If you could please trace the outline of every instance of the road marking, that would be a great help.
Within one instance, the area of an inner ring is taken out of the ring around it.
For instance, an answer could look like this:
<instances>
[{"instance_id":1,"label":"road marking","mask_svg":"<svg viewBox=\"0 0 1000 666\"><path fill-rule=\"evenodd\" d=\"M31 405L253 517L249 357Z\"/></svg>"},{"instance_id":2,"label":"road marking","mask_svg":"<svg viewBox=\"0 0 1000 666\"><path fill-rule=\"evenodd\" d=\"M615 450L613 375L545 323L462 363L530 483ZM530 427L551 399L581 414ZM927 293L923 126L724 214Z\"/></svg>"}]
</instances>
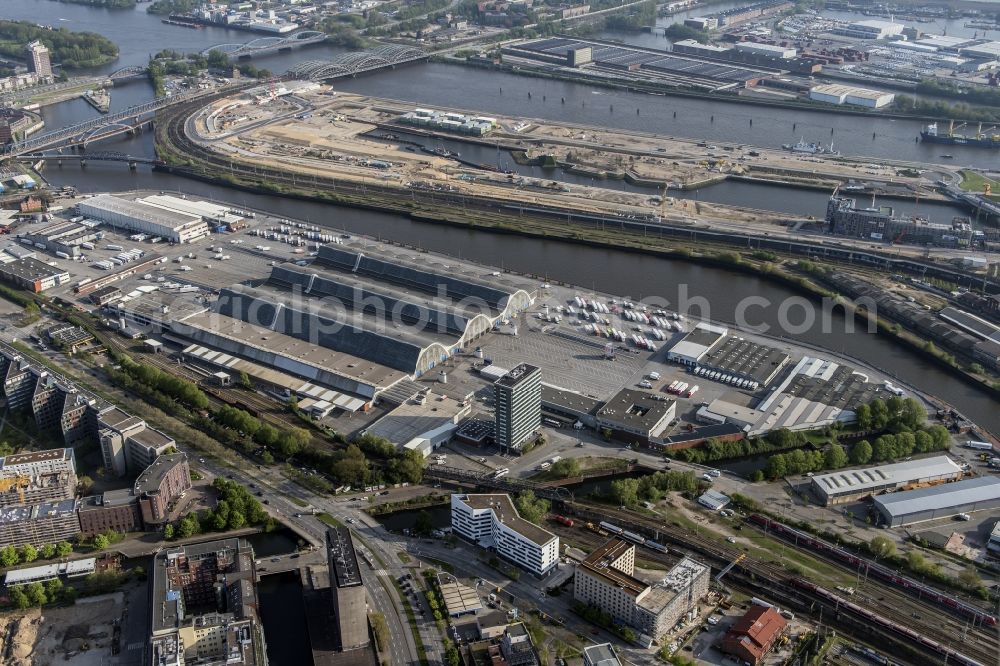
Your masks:
<instances>
[{"instance_id":1,"label":"road marking","mask_svg":"<svg viewBox=\"0 0 1000 666\"><path fill-rule=\"evenodd\" d=\"M127 647L128 651L136 650L140 650L144 648L145 643L141 641L130 643Z\"/></svg>"}]
</instances>

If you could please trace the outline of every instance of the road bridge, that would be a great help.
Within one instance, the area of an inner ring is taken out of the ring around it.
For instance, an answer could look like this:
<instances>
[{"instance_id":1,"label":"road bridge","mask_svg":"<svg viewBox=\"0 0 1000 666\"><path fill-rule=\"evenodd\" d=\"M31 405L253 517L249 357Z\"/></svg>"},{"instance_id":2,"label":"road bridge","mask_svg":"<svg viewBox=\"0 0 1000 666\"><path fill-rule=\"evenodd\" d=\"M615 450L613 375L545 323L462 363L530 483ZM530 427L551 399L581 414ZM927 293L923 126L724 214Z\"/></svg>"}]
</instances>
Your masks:
<instances>
[{"instance_id":1,"label":"road bridge","mask_svg":"<svg viewBox=\"0 0 1000 666\"><path fill-rule=\"evenodd\" d=\"M250 85L260 85L260 82L219 87L210 91L197 91L158 98L109 114L9 144L0 151L0 158L14 157L39 150L76 145L83 145L119 134L134 130L150 120L155 112L169 106L191 101L201 97L217 94L228 89L236 89Z\"/></svg>"},{"instance_id":2,"label":"road bridge","mask_svg":"<svg viewBox=\"0 0 1000 666\"><path fill-rule=\"evenodd\" d=\"M263 37L244 43L228 43L215 45L201 51L201 55L206 56L213 51L219 51L232 58L242 59L279 51L287 51L298 47L321 43L327 40L327 35L322 32L307 30L303 30L284 37Z\"/></svg>"},{"instance_id":3,"label":"road bridge","mask_svg":"<svg viewBox=\"0 0 1000 666\"><path fill-rule=\"evenodd\" d=\"M421 50L413 47L390 45L367 51L354 52L341 54L330 60L310 60L301 62L287 72L289 77L317 81L356 76L363 73L379 70L428 59L428 55Z\"/></svg>"}]
</instances>

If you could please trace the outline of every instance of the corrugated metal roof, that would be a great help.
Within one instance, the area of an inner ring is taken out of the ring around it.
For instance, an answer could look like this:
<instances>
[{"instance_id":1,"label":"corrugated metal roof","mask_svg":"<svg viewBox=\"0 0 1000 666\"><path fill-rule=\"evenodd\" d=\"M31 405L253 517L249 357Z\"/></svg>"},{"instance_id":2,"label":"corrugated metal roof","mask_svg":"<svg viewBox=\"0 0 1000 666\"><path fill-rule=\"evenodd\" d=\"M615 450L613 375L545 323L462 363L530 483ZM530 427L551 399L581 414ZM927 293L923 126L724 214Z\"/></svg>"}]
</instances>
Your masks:
<instances>
[{"instance_id":1,"label":"corrugated metal roof","mask_svg":"<svg viewBox=\"0 0 1000 666\"><path fill-rule=\"evenodd\" d=\"M831 494L850 492L862 492L868 489L894 483L900 484L914 480L944 476L961 473L960 467L945 455L862 469L840 471L816 476L812 482L825 492Z\"/></svg>"},{"instance_id":2,"label":"corrugated metal roof","mask_svg":"<svg viewBox=\"0 0 1000 666\"><path fill-rule=\"evenodd\" d=\"M977 477L953 483L897 493L875 498L876 506L892 517L908 515L930 510L961 506L973 503L1000 499L1000 478L992 477Z\"/></svg>"}]
</instances>

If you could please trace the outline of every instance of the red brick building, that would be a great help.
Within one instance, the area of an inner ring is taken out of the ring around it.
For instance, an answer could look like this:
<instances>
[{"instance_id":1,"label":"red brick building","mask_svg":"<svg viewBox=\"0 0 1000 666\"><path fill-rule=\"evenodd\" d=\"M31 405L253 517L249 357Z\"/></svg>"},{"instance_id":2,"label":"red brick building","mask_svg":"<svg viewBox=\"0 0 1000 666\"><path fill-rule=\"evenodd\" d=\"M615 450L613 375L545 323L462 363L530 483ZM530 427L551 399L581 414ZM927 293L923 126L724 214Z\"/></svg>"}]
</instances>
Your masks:
<instances>
[{"instance_id":1,"label":"red brick building","mask_svg":"<svg viewBox=\"0 0 1000 666\"><path fill-rule=\"evenodd\" d=\"M724 638L720 647L721 651L755 666L761 663L765 655L770 651L785 629L787 622L774 608L755 605L733 625Z\"/></svg>"}]
</instances>

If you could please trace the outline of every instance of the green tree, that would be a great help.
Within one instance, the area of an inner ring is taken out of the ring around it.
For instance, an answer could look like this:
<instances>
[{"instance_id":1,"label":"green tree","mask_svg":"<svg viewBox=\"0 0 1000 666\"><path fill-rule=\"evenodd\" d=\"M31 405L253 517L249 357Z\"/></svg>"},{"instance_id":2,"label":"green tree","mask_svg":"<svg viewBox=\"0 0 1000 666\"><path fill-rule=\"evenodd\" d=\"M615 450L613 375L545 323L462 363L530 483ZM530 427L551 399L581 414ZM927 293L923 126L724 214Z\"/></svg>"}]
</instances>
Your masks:
<instances>
[{"instance_id":1,"label":"green tree","mask_svg":"<svg viewBox=\"0 0 1000 666\"><path fill-rule=\"evenodd\" d=\"M639 480L627 478L612 481L610 490L613 498L621 505L629 507L637 505L639 501L638 492L639 494Z\"/></svg>"},{"instance_id":2,"label":"green tree","mask_svg":"<svg viewBox=\"0 0 1000 666\"><path fill-rule=\"evenodd\" d=\"M858 465L864 465L871 461L873 454L873 450L871 444L866 440L861 440L852 447L851 452L851 463Z\"/></svg>"},{"instance_id":3,"label":"green tree","mask_svg":"<svg viewBox=\"0 0 1000 666\"><path fill-rule=\"evenodd\" d=\"M914 433L914 451L917 453L923 453L931 451L933 448L933 440L930 434L923 430L919 430Z\"/></svg>"},{"instance_id":4,"label":"green tree","mask_svg":"<svg viewBox=\"0 0 1000 666\"><path fill-rule=\"evenodd\" d=\"M45 592L44 586L39 581L26 586L26 592L30 601L33 605L42 606L48 602L48 598Z\"/></svg>"},{"instance_id":5,"label":"green tree","mask_svg":"<svg viewBox=\"0 0 1000 666\"><path fill-rule=\"evenodd\" d=\"M56 545L56 550L57 556L61 557L65 557L72 553L73 547L71 543L67 541L63 541Z\"/></svg>"},{"instance_id":6,"label":"green tree","mask_svg":"<svg viewBox=\"0 0 1000 666\"><path fill-rule=\"evenodd\" d=\"M847 465L848 461L848 457L843 447L839 444L832 444L827 450L824 455L824 466L829 469L838 469Z\"/></svg>"},{"instance_id":7,"label":"green tree","mask_svg":"<svg viewBox=\"0 0 1000 666\"><path fill-rule=\"evenodd\" d=\"M855 410L856 418L856 424L860 430L865 431L869 430L872 425L872 412L870 406L866 404L859 404Z\"/></svg>"},{"instance_id":8,"label":"green tree","mask_svg":"<svg viewBox=\"0 0 1000 666\"><path fill-rule=\"evenodd\" d=\"M45 594L50 601L54 602L60 598L64 586L61 580L57 578L49 580L45 584Z\"/></svg>"},{"instance_id":9,"label":"green tree","mask_svg":"<svg viewBox=\"0 0 1000 666\"><path fill-rule=\"evenodd\" d=\"M102 550L106 549L110 544L109 540L107 536L103 534L99 534L93 537L92 543L95 549Z\"/></svg>"},{"instance_id":10,"label":"green tree","mask_svg":"<svg viewBox=\"0 0 1000 666\"><path fill-rule=\"evenodd\" d=\"M4 567L9 567L17 565L21 559L16 548L12 545L8 545L1 549L0 550L0 564Z\"/></svg>"},{"instance_id":11,"label":"green tree","mask_svg":"<svg viewBox=\"0 0 1000 666\"><path fill-rule=\"evenodd\" d=\"M26 610L32 605L30 600L25 591L23 586L16 586L10 589L10 597L13 604L20 610Z\"/></svg>"},{"instance_id":12,"label":"green tree","mask_svg":"<svg viewBox=\"0 0 1000 666\"><path fill-rule=\"evenodd\" d=\"M775 454L768 458L765 468L765 473L768 478L773 479L781 478L790 473L785 454Z\"/></svg>"},{"instance_id":13,"label":"green tree","mask_svg":"<svg viewBox=\"0 0 1000 666\"><path fill-rule=\"evenodd\" d=\"M247 389L252 389L252 382L250 377L245 371L241 371L239 375L239 379L241 386Z\"/></svg>"},{"instance_id":14,"label":"green tree","mask_svg":"<svg viewBox=\"0 0 1000 666\"><path fill-rule=\"evenodd\" d=\"M56 546L50 543L43 545L40 551L41 556L46 559L50 559L54 557L56 553Z\"/></svg>"},{"instance_id":15,"label":"green tree","mask_svg":"<svg viewBox=\"0 0 1000 666\"><path fill-rule=\"evenodd\" d=\"M175 529L173 524L167 523L164 528L163 536L165 540L173 540L175 536Z\"/></svg>"},{"instance_id":16,"label":"green tree","mask_svg":"<svg viewBox=\"0 0 1000 666\"><path fill-rule=\"evenodd\" d=\"M888 426L889 420L889 411L886 403L881 400L877 399L870 402L870 407L872 419L872 428L878 431L882 431Z\"/></svg>"},{"instance_id":17,"label":"green tree","mask_svg":"<svg viewBox=\"0 0 1000 666\"><path fill-rule=\"evenodd\" d=\"M89 495L94 485L93 479L87 475L78 476L78 483L77 485L79 494L83 496Z\"/></svg>"},{"instance_id":18,"label":"green tree","mask_svg":"<svg viewBox=\"0 0 1000 666\"><path fill-rule=\"evenodd\" d=\"M246 518L243 512L239 510L232 510L229 515L227 526L229 530L237 530L243 528L246 524Z\"/></svg>"},{"instance_id":19,"label":"green tree","mask_svg":"<svg viewBox=\"0 0 1000 666\"><path fill-rule=\"evenodd\" d=\"M537 498L532 491L526 490L518 494L515 501L515 505L520 516L529 522L539 524L551 507L551 503L547 500L543 498Z\"/></svg>"},{"instance_id":20,"label":"green tree","mask_svg":"<svg viewBox=\"0 0 1000 666\"><path fill-rule=\"evenodd\" d=\"M414 522L414 529L417 534L424 535L430 534L433 530L433 524L430 512L423 510L418 513ZM522 511L521 513L522 517L524 515Z\"/></svg>"},{"instance_id":21,"label":"green tree","mask_svg":"<svg viewBox=\"0 0 1000 666\"><path fill-rule=\"evenodd\" d=\"M883 536L878 535L871 538L869 545L869 550L878 557L890 557L896 553L896 546L894 542L888 538Z\"/></svg>"},{"instance_id":22,"label":"green tree","mask_svg":"<svg viewBox=\"0 0 1000 666\"><path fill-rule=\"evenodd\" d=\"M34 562L38 556L38 551L36 547L31 544L26 544L21 547L20 557L22 562L27 563Z\"/></svg>"},{"instance_id":23,"label":"green tree","mask_svg":"<svg viewBox=\"0 0 1000 666\"><path fill-rule=\"evenodd\" d=\"M580 476L580 464L578 459L574 458L563 458L551 465L551 470L552 474L560 478L568 478Z\"/></svg>"},{"instance_id":24,"label":"green tree","mask_svg":"<svg viewBox=\"0 0 1000 666\"><path fill-rule=\"evenodd\" d=\"M178 525L177 532L178 537L182 539L186 539L200 532L200 525L196 514L190 513L181 519Z\"/></svg>"}]
</instances>

